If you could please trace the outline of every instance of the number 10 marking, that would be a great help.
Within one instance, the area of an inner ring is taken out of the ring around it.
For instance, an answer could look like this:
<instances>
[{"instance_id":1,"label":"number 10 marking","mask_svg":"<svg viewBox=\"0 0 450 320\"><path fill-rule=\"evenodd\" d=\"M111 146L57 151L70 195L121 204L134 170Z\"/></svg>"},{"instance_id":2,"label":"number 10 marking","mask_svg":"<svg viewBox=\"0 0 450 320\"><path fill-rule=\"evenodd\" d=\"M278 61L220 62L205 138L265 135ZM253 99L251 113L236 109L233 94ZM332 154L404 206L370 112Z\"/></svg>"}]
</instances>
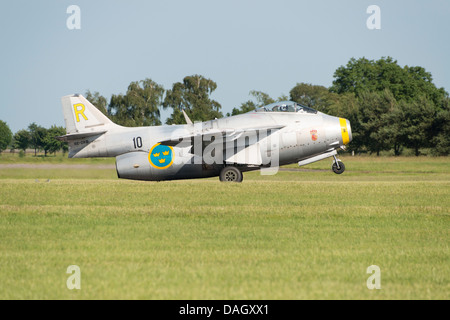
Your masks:
<instances>
[{"instance_id":1,"label":"number 10 marking","mask_svg":"<svg viewBox=\"0 0 450 320\"><path fill-rule=\"evenodd\" d=\"M135 149L138 148L142 148L143 144L142 142L142 138L140 137L135 137L137 138L133 138L134 147Z\"/></svg>"}]
</instances>

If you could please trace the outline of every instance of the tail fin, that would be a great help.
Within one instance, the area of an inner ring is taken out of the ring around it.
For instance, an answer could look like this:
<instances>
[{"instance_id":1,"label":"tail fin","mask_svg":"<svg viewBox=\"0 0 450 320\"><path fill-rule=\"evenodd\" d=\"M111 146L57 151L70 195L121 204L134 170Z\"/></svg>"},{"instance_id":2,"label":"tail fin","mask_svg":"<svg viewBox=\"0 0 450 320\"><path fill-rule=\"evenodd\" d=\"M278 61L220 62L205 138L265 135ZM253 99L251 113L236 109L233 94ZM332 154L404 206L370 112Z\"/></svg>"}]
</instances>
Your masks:
<instances>
[{"instance_id":1,"label":"tail fin","mask_svg":"<svg viewBox=\"0 0 450 320\"><path fill-rule=\"evenodd\" d=\"M69 158L106 157L108 153L105 136L109 130L120 127L110 120L93 105L81 95L69 95L62 97L63 112L65 120L67 134L56 138L59 140L68 142L69 148Z\"/></svg>"},{"instance_id":2,"label":"tail fin","mask_svg":"<svg viewBox=\"0 0 450 320\"><path fill-rule=\"evenodd\" d=\"M111 128L117 126L85 98L81 95L76 94L62 97L63 114L65 119L66 129L68 135L75 134L87 134L104 132Z\"/></svg>"}]
</instances>

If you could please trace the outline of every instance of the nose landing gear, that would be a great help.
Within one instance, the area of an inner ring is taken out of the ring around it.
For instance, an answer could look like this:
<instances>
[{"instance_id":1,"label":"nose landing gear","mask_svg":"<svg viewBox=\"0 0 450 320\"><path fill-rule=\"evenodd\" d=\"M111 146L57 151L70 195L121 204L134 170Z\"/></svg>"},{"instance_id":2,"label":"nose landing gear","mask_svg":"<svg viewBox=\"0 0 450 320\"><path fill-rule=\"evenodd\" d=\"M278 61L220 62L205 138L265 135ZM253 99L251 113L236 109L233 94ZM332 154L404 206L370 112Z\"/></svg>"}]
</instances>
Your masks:
<instances>
[{"instance_id":1,"label":"nose landing gear","mask_svg":"<svg viewBox=\"0 0 450 320\"><path fill-rule=\"evenodd\" d=\"M336 158L336 156L332 156L334 157L334 162L332 166L332 171L337 174L341 174L345 171L345 167L344 163Z\"/></svg>"}]
</instances>

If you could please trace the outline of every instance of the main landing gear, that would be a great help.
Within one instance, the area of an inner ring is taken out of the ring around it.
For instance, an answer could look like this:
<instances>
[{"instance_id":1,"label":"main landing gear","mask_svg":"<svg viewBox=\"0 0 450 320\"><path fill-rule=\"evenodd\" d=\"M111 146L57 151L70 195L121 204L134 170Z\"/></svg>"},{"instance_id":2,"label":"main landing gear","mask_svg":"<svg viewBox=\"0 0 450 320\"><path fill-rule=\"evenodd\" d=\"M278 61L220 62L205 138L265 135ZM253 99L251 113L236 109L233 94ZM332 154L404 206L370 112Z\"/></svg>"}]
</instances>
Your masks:
<instances>
[{"instance_id":1,"label":"main landing gear","mask_svg":"<svg viewBox=\"0 0 450 320\"><path fill-rule=\"evenodd\" d=\"M242 182L243 180L243 175L241 171L237 168L233 166L227 166L222 169L220 173L219 178L221 182Z\"/></svg>"},{"instance_id":2,"label":"main landing gear","mask_svg":"<svg viewBox=\"0 0 450 320\"><path fill-rule=\"evenodd\" d=\"M345 166L343 162L336 158L335 154L334 157L333 155L334 161L332 167L332 171L337 174L342 174L345 170Z\"/></svg>"}]
</instances>

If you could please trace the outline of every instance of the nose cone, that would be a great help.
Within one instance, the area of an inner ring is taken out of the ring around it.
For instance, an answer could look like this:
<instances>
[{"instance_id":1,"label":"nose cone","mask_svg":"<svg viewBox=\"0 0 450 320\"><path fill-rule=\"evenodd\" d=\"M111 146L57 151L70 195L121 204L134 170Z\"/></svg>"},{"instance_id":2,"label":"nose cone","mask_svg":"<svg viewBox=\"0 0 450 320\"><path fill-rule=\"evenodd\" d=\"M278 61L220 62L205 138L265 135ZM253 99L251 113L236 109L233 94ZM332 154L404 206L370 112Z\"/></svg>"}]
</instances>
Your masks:
<instances>
[{"instance_id":1,"label":"nose cone","mask_svg":"<svg viewBox=\"0 0 450 320\"><path fill-rule=\"evenodd\" d=\"M352 133L350 121L346 119L347 124L347 128L349 136L349 142L353 141L352 140Z\"/></svg>"},{"instance_id":2,"label":"nose cone","mask_svg":"<svg viewBox=\"0 0 450 320\"><path fill-rule=\"evenodd\" d=\"M352 135L350 121L346 119L342 118L339 118L339 121L341 129L342 141L344 145L347 145L352 139Z\"/></svg>"}]
</instances>

